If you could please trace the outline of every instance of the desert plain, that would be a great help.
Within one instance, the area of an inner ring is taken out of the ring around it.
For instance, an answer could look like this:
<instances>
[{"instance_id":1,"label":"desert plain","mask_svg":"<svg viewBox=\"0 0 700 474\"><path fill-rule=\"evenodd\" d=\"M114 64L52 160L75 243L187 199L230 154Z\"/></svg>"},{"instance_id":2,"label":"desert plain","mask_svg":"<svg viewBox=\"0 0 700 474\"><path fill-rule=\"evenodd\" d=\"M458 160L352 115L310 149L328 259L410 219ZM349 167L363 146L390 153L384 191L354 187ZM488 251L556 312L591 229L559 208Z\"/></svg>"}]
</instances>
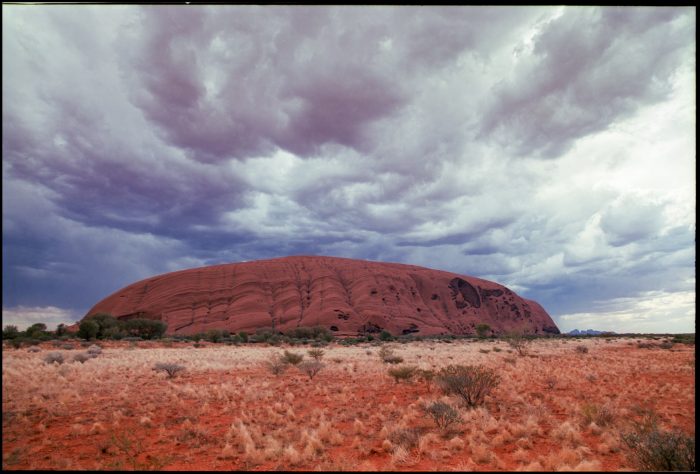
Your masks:
<instances>
[{"instance_id":1,"label":"desert plain","mask_svg":"<svg viewBox=\"0 0 700 474\"><path fill-rule=\"evenodd\" d=\"M323 368L312 378L293 365L276 376L265 363L285 350L308 357L309 346L230 345L184 341L99 341L101 353L80 363L72 358L84 348L66 350L44 341L37 350L2 348L3 469L102 470L359 470L404 471L577 470L632 471L638 469L620 436L652 412L663 430L675 429L694 436L695 424L695 345L662 345L663 340L624 338L555 338L533 340L522 355L499 339L370 343L347 346L333 343L321 348ZM498 375L499 383L479 407L468 409L429 379L394 380L378 354L382 347L388 347L408 365L435 371L452 364L486 366ZM441 399L459 412L459 420L443 430L425 411L425 407ZM165 372L153 370L157 363L177 363L185 368L170 379ZM65 362L44 362L49 352L63 353Z\"/></svg>"}]
</instances>

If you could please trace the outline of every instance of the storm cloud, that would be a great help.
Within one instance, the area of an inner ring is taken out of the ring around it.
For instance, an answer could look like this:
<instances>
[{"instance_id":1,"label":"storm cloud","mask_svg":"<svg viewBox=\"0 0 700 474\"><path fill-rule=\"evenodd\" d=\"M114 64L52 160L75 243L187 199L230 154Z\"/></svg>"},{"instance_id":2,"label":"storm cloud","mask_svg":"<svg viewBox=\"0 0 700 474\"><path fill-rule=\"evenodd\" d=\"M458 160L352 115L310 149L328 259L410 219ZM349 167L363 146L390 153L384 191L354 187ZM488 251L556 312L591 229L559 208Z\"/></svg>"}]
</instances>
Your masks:
<instances>
[{"instance_id":1,"label":"storm cloud","mask_svg":"<svg viewBox=\"0 0 700 474\"><path fill-rule=\"evenodd\" d=\"M48 319L81 317L95 302L133 281L156 274L195 266L303 254L328 255L408 263L493 279L542 304L564 331L583 326L620 331L694 331L687 296L695 286L695 9L674 7L479 7L147 6L3 5L3 319L35 321L44 307ZM645 305L638 322L630 309Z\"/></svg>"}]
</instances>

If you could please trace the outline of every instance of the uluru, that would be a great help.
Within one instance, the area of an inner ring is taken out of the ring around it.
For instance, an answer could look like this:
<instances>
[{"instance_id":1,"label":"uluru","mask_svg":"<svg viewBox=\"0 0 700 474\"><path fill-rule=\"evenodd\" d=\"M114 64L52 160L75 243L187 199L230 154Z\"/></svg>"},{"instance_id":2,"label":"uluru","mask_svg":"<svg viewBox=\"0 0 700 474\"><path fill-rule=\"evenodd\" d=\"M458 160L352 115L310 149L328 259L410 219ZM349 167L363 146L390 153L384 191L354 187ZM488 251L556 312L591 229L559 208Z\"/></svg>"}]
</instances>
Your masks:
<instances>
[{"instance_id":1,"label":"uluru","mask_svg":"<svg viewBox=\"0 0 700 474\"><path fill-rule=\"evenodd\" d=\"M547 312L537 302L522 298L504 286L484 279L411 265L322 256L293 256L273 259L216 265L167 273L133 283L105 298L89 310L86 317L99 313L107 313L119 319L147 318L165 321L168 335L189 335L217 328L234 332L271 328L282 332L298 327L323 326L340 337L376 333L386 330L393 335L409 334L424 335L450 334L461 335L475 334L477 324L488 324L495 335L515 331L525 334L559 334L559 330Z\"/></svg>"}]
</instances>

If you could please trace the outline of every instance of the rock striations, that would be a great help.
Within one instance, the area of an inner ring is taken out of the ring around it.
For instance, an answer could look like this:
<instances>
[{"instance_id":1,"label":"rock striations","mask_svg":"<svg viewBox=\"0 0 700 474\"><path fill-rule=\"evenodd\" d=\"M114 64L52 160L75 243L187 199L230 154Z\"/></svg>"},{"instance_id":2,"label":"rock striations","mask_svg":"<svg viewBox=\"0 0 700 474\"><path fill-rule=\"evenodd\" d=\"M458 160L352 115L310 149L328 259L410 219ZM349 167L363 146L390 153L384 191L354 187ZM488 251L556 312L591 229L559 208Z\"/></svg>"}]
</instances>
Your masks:
<instances>
[{"instance_id":1,"label":"rock striations","mask_svg":"<svg viewBox=\"0 0 700 474\"><path fill-rule=\"evenodd\" d=\"M324 326L340 336L374 333L386 330L395 335L475 334L476 324L487 323L495 334L514 331L530 334L560 333L558 329L546 311L536 302L522 298L504 286L482 279L410 265L318 256L295 256L275 259L218 265L174 272L152 277L129 285L97 303L87 314L108 313L118 318L147 318L163 320L168 324L167 334L186 335L217 329L254 332L258 328L273 328L282 332L297 327Z\"/></svg>"}]
</instances>

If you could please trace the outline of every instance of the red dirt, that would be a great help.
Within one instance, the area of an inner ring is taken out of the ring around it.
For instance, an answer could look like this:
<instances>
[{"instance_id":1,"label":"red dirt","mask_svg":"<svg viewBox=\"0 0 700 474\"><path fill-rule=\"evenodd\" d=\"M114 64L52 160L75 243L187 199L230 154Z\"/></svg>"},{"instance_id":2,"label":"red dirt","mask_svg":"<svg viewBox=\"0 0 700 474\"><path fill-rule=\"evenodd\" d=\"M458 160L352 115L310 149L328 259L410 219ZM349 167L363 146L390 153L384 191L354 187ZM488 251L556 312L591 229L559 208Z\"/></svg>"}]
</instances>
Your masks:
<instances>
[{"instance_id":1,"label":"red dirt","mask_svg":"<svg viewBox=\"0 0 700 474\"><path fill-rule=\"evenodd\" d=\"M395 384L377 357L377 346L343 347L332 345L324 348L326 367L312 381L293 367L280 376L274 376L260 364L284 348L211 345L197 349L183 342L165 348L155 343L138 343L134 348L120 342L104 344L103 354L83 364L65 362L62 366L47 366L40 361L51 347L46 343L40 353L5 349L3 360L3 469L60 469L161 468L165 470L442 470L493 470L585 468L609 471L635 469L618 439L644 407L658 412L662 426L695 434L694 347L676 344L673 350L640 349L621 340L610 343L599 340L570 343L540 341L532 344L526 356L519 357L500 342L412 343L393 347L408 363L434 369L457 363L479 363L495 369L502 379L481 410L460 410L463 421L445 438L419 407L420 402L441 399L440 390L423 382ZM402 427L420 430L421 442L401 456L394 446L385 450L385 440ZM586 406L609 407L612 421L597 428L588 425L583 414ZM156 361L178 361L188 369L171 381L150 369ZM242 431L230 428L240 421L251 432L253 449L248 451ZM141 449L123 449L117 440L123 436ZM280 442L279 452L264 451L271 438ZM588 345L589 354L576 353L575 345ZM289 347L291 351L304 354L307 348ZM304 447L317 446L305 455ZM570 436L561 427L570 426Z\"/></svg>"},{"instance_id":2,"label":"red dirt","mask_svg":"<svg viewBox=\"0 0 700 474\"><path fill-rule=\"evenodd\" d=\"M487 323L496 334L514 330L530 334L559 333L552 319L538 303L520 297L502 285L482 279L409 265L373 262L340 258L299 256L190 269L152 277L127 286L97 303L87 314L107 313L119 318L143 317L164 320L168 325L168 334L192 334L213 329L224 329L232 332L247 331L271 327L283 331L302 326L324 326L339 336L381 332L384 328L394 335L412 333L422 335L445 334L474 334L476 324Z\"/></svg>"}]
</instances>

